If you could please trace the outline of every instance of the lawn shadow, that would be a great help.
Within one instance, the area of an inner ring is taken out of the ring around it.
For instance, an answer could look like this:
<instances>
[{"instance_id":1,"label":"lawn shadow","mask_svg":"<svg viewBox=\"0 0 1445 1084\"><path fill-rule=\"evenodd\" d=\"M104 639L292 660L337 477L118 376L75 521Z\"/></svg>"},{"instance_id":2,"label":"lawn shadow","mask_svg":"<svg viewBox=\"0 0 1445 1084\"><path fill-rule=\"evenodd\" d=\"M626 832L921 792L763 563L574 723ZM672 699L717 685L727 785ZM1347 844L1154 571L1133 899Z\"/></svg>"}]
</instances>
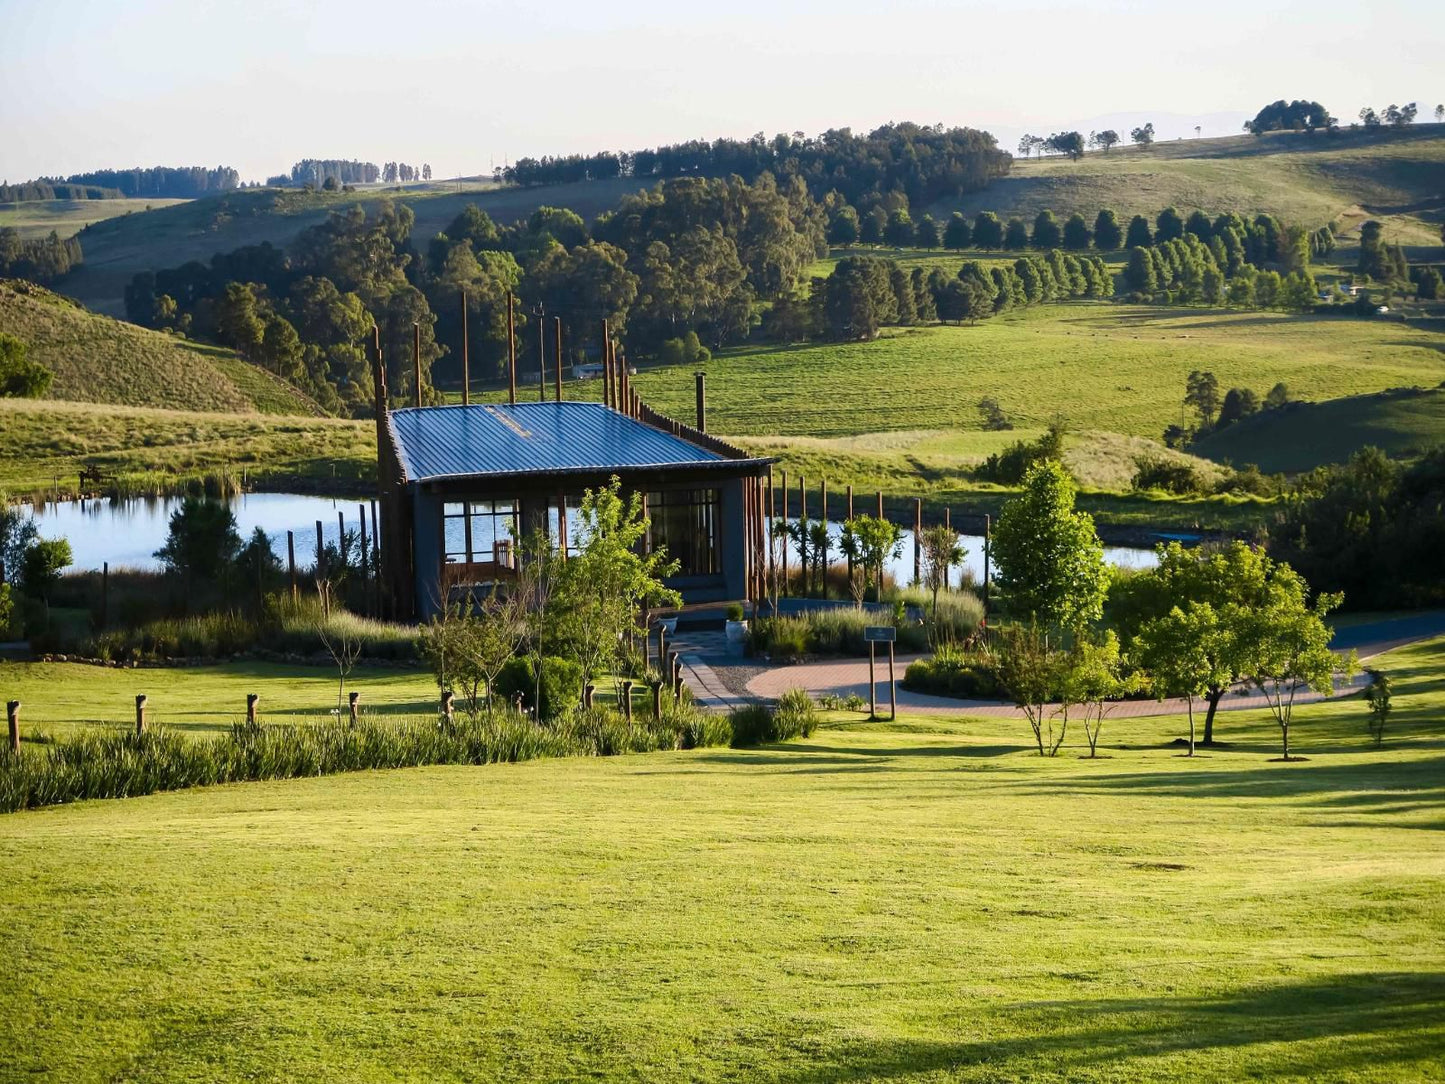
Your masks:
<instances>
[{"instance_id":1,"label":"lawn shadow","mask_svg":"<svg viewBox=\"0 0 1445 1084\"><path fill-rule=\"evenodd\" d=\"M1425 1080L1442 1058L1442 1022L1445 1018L1445 975L1429 972L1375 972L1240 989L1214 997L1151 997L1021 1003L1006 1007L1011 1028L1026 1035L990 1041L846 1040L804 1066L775 1078L788 1084L821 1084L825 1081L891 1079L926 1073L955 1073L970 1079L1016 1079L1015 1071L1061 1079L1119 1072L1118 1065L1133 1059L1136 1074L1146 1069L1140 1061L1191 1055L1247 1058L1251 1072L1311 1078L1345 1079L1360 1071L1405 1070ZM1197 1079L1222 1079L1238 1061L1199 1063Z\"/></svg>"}]
</instances>

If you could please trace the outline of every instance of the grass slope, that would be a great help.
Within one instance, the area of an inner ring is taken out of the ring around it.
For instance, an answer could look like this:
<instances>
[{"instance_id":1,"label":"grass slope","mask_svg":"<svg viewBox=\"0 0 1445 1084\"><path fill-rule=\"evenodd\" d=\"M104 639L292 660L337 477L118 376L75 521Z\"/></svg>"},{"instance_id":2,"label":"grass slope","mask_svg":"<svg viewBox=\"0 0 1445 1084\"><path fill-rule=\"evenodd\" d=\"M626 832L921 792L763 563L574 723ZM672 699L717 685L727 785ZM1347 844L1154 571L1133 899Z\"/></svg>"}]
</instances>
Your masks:
<instances>
[{"instance_id":1,"label":"grass slope","mask_svg":"<svg viewBox=\"0 0 1445 1084\"><path fill-rule=\"evenodd\" d=\"M1180 421L1185 380L1192 369L1213 370L1223 387L1248 385L1261 394L1283 379L1297 396L1320 399L1412 384L1433 385L1445 377L1439 334L1400 322L1298 317L1275 314L1080 303L1040 306L974 326L933 327L889 332L878 342L738 350L718 355L708 363L709 424L720 432L747 435L847 436L881 431L980 427L976 404L981 396L994 395L1015 423L1038 428L1059 417L1073 427L1156 439L1168 424ZM684 419L693 412L693 368L643 370L635 382L646 400Z\"/></svg>"},{"instance_id":2,"label":"grass slope","mask_svg":"<svg viewBox=\"0 0 1445 1084\"><path fill-rule=\"evenodd\" d=\"M1445 386L1425 390L1405 388L1368 395L1345 397L1318 403L1298 403L1281 412L1260 415L1205 438L1196 445L1196 452L1220 461L1255 462L1265 471L1303 471L1325 463L1341 462L1363 446L1375 446L1396 457L1414 455L1445 441Z\"/></svg>"},{"instance_id":3,"label":"grass slope","mask_svg":"<svg viewBox=\"0 0 1445 1084\"><path fill-rule=\"evenodd\" d=\"M1263 212L1313 227L1339 218L1346 227L1356 227L1367 215L1390 218L1394 238L1410 246L1438 247L1440 223L1445 216L1439 179L1445 164L1445 125L1423 124L1403 131L1343 132L1336 138L1277 132L1262 138L1242 136L1160 143L1146 153L1132 148L1089 154L1077 163L1061 157L1016 160L1010 176L962 199L940 201L927 209L941 220L957 209L971 215L988 210L1032 219L1041 209L1051 208L1062 218L1077 210L1091 221L1100 208L1111 207L1125 220L1137 212L1151 219L1163 208L1172 204L1186 213L1198 207L1214 213L1229 210L1251 215Z\"/></svg>"},{"instance_id":4,"label":"grass slope","mask_svg":"<svg viewBox=\"0 0 1445 1084\"><path fill-rule=\"evenodd\" d=\"M893 729L850 723L787 746L472 768L418 769L223 787L0 817L1 1073L28 1080L308 1079L317 1081L602 1079L996 1081L1423 1080L1445 1073L1445 856L1440 849L1444 643L1393 652L1397 711L1386 748L1370 747L1357 700L1302 708L1295 733L1305 763L1273 764L1276 730L1260 716L1230 715L1227 747L1188 761L1167 744L1180 719L1109 722L1103 760L1036 758L1022 723L905 720Z\"/></svg>"},{"instance_id":5,"label":"grass slope","mask_svg":"<svg viewBox=\"0 0 1445 1084\"><path fill-rule=\"evenodd\" d=\"M63 238L72 236L89 225L112 218L178 205L188 201L176 199L121 198L104 200L66 200L62 199L0 203L0 227L15 228L22 238L41 238L53 231Z\"/></svg>"},{"instance_id":6,"label":"grass slope","mask_svg":"<svg viewBox=\"0 0 1445 1084\"><path fill-rule=\"evenodd\" d=\"M231 350L192 343L91 312L71 300L21 280L0 280L0 327L29 346L29 356L56 373L49 394L53 399L232 413L319 414L315 403L274 375L242 360Z\"/></svg>"},{"instance_id":7,"label":"grass slope","mask_svg":"<svg viewBox=\"0 0 1445 1084\"><path fill-rule=\"evenodd\" d=\"M81 465L96 462L134 491L168 490L185 481L216 473L230 473L254 486L281 485L318 491L349 491L375 479L375 432L373 424L331 419L200 413L47 401L0 399L0 432L5 433L0 459L0 488L16 493L50 491L59 477L61 492L73 492Z\"/></svg>"}]
</instances>

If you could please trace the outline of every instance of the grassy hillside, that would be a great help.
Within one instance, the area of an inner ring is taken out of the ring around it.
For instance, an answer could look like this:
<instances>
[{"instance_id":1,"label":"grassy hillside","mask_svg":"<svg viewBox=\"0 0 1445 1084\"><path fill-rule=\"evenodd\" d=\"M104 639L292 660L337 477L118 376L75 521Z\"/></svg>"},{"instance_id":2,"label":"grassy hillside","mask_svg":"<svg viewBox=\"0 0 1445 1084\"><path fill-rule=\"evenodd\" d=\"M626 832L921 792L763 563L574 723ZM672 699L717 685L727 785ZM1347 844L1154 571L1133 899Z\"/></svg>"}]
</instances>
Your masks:
<instances>
[{"instance_id":1,"label":"grassy hillside","mask_svg":"<svg viewBox=\"0 0 1445 1084\"><path fill-rule=\"evenodd\" d=\"M1408 456L1445 443L1445 386L1426 389L1402 388L1370 395L1349 396L1318 403L1296 403L1282 411L1261 414L1199 441L1195 451L1219 461L1254 462L1267 471L1302 471L1322 464L1342 461L1355 451L1370 444L1393 456Z\"/></svg>"},{"instance_id":2,"label":"grassy hillside","mask_svg":"<svg viewBox=\"0 0 1445 1084\"><path fill-rule=\"evenodd\" d=\"M53 399L237 413L316 414L320 411L310 399L269 372L243 361L231 350L192 343L91 312L70 300L22 280L0 280L0 327L28 344L30 357L56 373L49 394Z\"/></svg>"},{"instance_id":3,"label":"grassy hillside","mask_svg":"<svg viewBox=\"0 0 1445 1084\"><path fill-rule=\"evenodd\" d=\"M62 492L74 491L80 466L94 462L119 477L123 489L138 492L171 491L188 480L223 474L257 485L278 484L315 491L350 491L375 477L375 425L336 419L189 412L49 401L0 399L0 446L0 489L17 494L52 490L58 477Z\"/></svg>"},{"instance_id":4,"label":"grassy hillside","mask_svg":"<svg viewBox=\"0 0 1445 1084\"><path fill-rule=\"evenodd\" d=\"M1079 738L1056 761L1037 758L1023 722L905 718L893 727L847 720L786 746L363 773L94 802L0 817L0 958L24 963L0 969L0 1048L15 1079L64 1081L242 1079L335 1081L580 1079L972 1081L1429 1080L1445 1074L1445 852L1433 844L1440 831L1444 644L1437 641L1390 654L1396 705L1384 750L1372 748L1357 699L1299 709L1292 744L1309 760L1277 764L1277 729L1258 713L1232 713L1223 725L1230 745L1189 761L1170 745L1182 719L1109 720L1099 760L1079 759Z\"/></svg>"},{"instance_id":5,"label":"grassy hillside","mask_svg":"<svg viewBox=\"0 0 1445 1084\"><path fill-rule=\"evenodd\" d=\"M1177 309L1093 303L1038 306L973 326L934 327L892 331L876 342L729 351L708 362L710 426L721 432L743 435L845 436L894 430L981 428L976 405L981 396L994 395L1017 425L1041 427L1060 417L1072 427L1156 439L1168 424L1180 421L1185 380L1192 369L1213 370L1223 387L1247 385L1262 394L1283 379L1298 397L1320 399L1416 384L1432 386L1445 379L1445 358L1438 333L1401 322L1299 317L1270 313ZM685 418L693 411L693 368L645 369L635 383L645 397L664 411Z\"/></svg>"},{"instance_id":6,"label":"grassy hillside","mask_svg":"<svg viewBox=\"0 0 1445 1084\"><path fill-rule=\"evenodd\" d=\"M80 235L86 262L64 282L66 292L99 311L123 316L123 289L137 271L177 266L191 260L207 262L214 253L265 242L284 247L303 229L323 221L330 211L358 203L368 207L385 198L408 204L417 215L413 236L421 248L469 203L476 203L498 221L508 223L526 216L542 204L569 207L589 218L614 205L621 196L642 186L640 182L622 179L530 189L502 188L465 182L458 186L435 183L396 190L370 188L352 193L307 193L295 190L254 190L195 200L181 205L95 224Z\"/></svg>"},{"instance_id":7,"label":"grassy hillside","mask_svg":"<svg viewBox=\"0 0 1445 1084\"><path fill-rule=\"evenodd\" d=\"M1445 171L1445 126L1428 124L1401 131L1343 132L1337 137L1283 133L1161 143L1146 152L1132 148L1089 154L1076 163L1060 157L1016 161L1011 176L961 200L943 200L928 209L940 219L959 209L970 215L986 210L1031 218L1040 210L1051 207L1060 217L1078 210L1090 219L1102 207L1112 207L1122 217L1140 213L1150 217L1171 203L1183 210L1270 212L1285 220L1313 226L1340 219L1348 230L1368 216L1389 217L1393 238L1409 245L1438 249L1440 223L1445 220L1445 201L1441 178Z\"/></svg>"},{"instance_id":8,"label":"grassy hillside","mask_svg":"<svg viewBox=\"0 0 1445 1084\"><path fill-rule=\"evenodd\" d=\"M104 200L47 200L0 203L0 227L14 227L23 238L43 237L53 231L63 238L73 235L91 224L113 218L177 205L188 201L173 199L141 198L123 198Z\"/></svg>"}]
</instances>

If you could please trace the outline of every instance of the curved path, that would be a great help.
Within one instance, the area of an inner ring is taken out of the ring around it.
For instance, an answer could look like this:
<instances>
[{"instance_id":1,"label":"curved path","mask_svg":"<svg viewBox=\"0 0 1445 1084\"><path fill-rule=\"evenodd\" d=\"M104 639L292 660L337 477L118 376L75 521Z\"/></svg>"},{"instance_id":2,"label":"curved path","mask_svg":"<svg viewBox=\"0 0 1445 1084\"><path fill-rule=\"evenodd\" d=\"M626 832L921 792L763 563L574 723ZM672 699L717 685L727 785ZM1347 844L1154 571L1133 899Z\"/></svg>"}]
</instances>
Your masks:
<instances>
[{"instance_id":1,"label":"curved path","mask_svg":"<svg viewBox=\"0 0 1445 1084\"><path fill-rule=\"evenodd\" d=\"M823 694L868 696L868 661L846 658L770 668L746 682L747 691L758 698L773 699L792 688L804 688L815 697ZM1445 634L1445 610L1345 627L1339 630L1332 645L1342 650L1354 648L1361 658L1368 658L1391 648ZM1022 712L1010 702L954 699L911 692L900 687L897 694L899 712L953 716L1022 717ZM1184 714L1188 706L1183 699L1163 700L1132 700L1115 703L1109 713L1112 718ZM1219 711L1267 708L1267 700L1251 687L1241 685L1230 691L1220 703ZM1361 673L1351 680L1336 680L1336 696L1361 691L1368 679ZM885 655L878 667L880 705L887 705L887 664ZM911 655L898 657L895 668L900 681L908 663L925 656ZM1318 694L1302 690L1296 697L1296 705L1324 699Z\"/></svg>"}]
</instances>

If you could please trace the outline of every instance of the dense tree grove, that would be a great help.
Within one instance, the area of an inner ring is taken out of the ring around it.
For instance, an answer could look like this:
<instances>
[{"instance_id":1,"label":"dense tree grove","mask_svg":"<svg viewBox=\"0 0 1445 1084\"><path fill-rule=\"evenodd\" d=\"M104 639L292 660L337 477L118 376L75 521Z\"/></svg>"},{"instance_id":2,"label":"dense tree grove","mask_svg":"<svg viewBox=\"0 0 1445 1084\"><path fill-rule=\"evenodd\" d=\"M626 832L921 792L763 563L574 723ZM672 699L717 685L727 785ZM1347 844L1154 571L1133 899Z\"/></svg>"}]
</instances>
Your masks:
<instances>
[{"instance_id":1,"label":"dense tree grove","mask_svg":"<svg viewBox=\"0 0 1445 1084\"><path fill-rule=\"evenodd\" d=\"M0 183L0 202L20 202L58 199L71 200L93 200L122 198L124 194L118 189L82 184L74 184L53 180L35 180L12 185Z\"/></svg>"},{"instance_id":2,"label":"dense tree grove","mask_svg":"<svg viewBox=\"0 0 1445 1084\"><path fill-rule=\"evenodd\" d=\"M44 284L53 282L82 262L82 250L78 236L62 239L53 231L44 238L27 240L20 237L16 230L10 227L0 227L0 277L17 277Z\"/></svg>"},{"instance_id":3,"label":"dense tree grove","mask_svg":"<svg viewBox=\"0 0 1445 1084\"><path fill-rule=\"evenodd\" d=\"M1297 100L1286 102L1282 98L1262 108L1252 120L1245 122L1244 129L1257 136L1275 130L1312 131L1318 128L1331 128L1338 122L1317 101Z\"/></svg>"},{"instance_id":4,"label":"dense tree grove","mask_svg":"<svg viewBox=\"0 0 1445 1084\"><path fill-rule=\"evenodd\" d=\"M292 165L290 173L271 178L268 183L302 186L309 183L320 189L329 178L341 184L375 184L381 177L381 169L375 163L352 160L304 159Z\"/></svg>"},{"instance_id":5,"label":"dense tree grove","mask_svg":"<svg viewBox=\"0 0 1445 1084\"><path fill-rule=\"evenodd\" d=\"M835 189L853 206L871 206L892 190L900 192L914 205L981 189L1008 172L1012 156L998 148L993 135L973 129L899 123L886 125L860 137L847 128L830 130L812 138L782 133L769 139L760 133L748 140L698 140L634 152L523 159L501 171L502 178L525 187L622 176L667 178L687 176L738 177L750 182L765 174L801 177L816 199Z\"/></svg>"},{"instance_id":6,"label":"dense tree grove","mask_svg":"<svg viewBox=\"0 0 1445 1084\"><path fill-rule=\"evenodd\" d=\"M0 186L0 200L65 198L78 199L86 198L147 197L187 199L237 188L240 183L239 173L231 167L157 167L122 170L101 170L71 175L63 178L44 178L14 186ZM7 195L16 190L35 194ZM42 194L47 188L54 194Z\"/></svg>"}]
</instances>

